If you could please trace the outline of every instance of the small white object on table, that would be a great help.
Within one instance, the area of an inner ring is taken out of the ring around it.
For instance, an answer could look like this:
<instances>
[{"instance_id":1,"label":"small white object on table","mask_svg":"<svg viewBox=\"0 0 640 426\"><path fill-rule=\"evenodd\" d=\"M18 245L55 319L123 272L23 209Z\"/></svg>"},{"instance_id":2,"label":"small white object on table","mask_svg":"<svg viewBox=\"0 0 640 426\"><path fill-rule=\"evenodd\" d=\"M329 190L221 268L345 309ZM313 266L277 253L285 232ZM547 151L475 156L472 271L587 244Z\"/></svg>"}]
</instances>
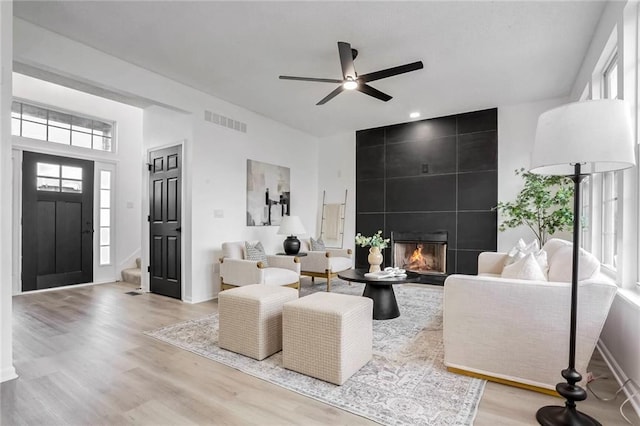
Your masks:
<instances>
[{"instance_id":1,"label":"small white object on table","mask_svg":"<svg viewBox=\"0 0 640 426\"><path fill-rule=\"evenodd\" d=\"M407 276L406 271L403 269L395 267L386 267L384 270L376 272L365 273L364 275L366 278L373 279L398 278L403 278Z\"/></svg>"}]
</instances>

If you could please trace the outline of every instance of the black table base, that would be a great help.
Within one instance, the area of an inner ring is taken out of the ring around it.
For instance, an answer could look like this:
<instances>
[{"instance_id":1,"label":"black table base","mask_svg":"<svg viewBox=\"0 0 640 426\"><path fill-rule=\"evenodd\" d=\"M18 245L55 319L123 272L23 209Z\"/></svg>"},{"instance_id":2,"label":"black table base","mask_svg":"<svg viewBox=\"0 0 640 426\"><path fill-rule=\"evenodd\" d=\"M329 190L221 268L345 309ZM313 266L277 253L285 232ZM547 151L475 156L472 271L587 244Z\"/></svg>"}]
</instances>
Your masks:
<instances>
[{"instance_id":1,"label":"black table base","mask_svg":"<svg viewBox=\"0 0 640 426\"><path fill-rule=\"evenodd\" d=\"M413 272L407 272L407 274L401 277L392 277L381 279L364 276L368 271L364 269L351 269L338 273L338 277L343 280L364 283L365 287L362 296L373 299L373 319L380 320L392 319L400 316L400 311L398 306L393 288L393 284L401 284L419 281L421 275Z\"/></svg>"},{"instance_id":2,"label":"black table base","mask_svg":"<svg viewBox=\"0 0 640 426\"><path fill-rule=\"evenodd\" d=\"M392 285L370 284L367 283L362 296L370 298L373 300L373 319L380 320L392 319L400 316L400 312L397 303Z\"/></svg>"}]
</instances>

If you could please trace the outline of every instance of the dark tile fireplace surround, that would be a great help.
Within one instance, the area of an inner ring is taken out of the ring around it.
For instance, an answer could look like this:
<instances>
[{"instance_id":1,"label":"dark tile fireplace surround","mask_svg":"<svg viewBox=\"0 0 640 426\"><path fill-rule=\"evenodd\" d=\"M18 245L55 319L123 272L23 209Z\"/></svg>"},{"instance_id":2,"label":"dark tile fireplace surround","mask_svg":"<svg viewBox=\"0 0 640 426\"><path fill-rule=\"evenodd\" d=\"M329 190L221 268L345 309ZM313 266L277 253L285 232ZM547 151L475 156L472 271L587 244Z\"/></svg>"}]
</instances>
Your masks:
<instances>
[{"instance_id":1,"label":"dark tile fireplace surround","mask_svg":"<svg viewBox=\"0 0 640 426\"><path fill-rule=\"evenodd\" d=\"M394 241L410 241L410 235L445 235L446 242L419 248L427 258L419 261L430 263L427 268L444 267L444 271L423 271L423 283L442 284L447 275L454 273L477 274L477 255L483 251L495 251L497 246L497 215L492 209L497 203L497 108L365 130L356 131L356 231L369 236L381 229L387 239L394 235ZM398 249L405 253L418 247L395 244L384 250L384 266L401 266L398 259ZM367 248L356 247L356 267L363 268L367 266ZM434 255L445 250L444 261L436 261Z\"/></svg>"}]
</instances>

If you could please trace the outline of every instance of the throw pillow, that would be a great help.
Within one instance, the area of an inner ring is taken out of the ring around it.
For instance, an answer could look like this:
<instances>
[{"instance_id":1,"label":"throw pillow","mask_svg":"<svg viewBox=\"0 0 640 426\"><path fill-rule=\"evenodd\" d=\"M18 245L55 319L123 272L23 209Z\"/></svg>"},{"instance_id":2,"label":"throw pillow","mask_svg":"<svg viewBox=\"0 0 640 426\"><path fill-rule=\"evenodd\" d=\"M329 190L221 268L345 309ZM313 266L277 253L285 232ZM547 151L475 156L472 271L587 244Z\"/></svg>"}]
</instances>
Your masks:
<instances>
[{"instance_id":1,"label":"throw pillow","mask_svg":"<svg viewBox=\"0 0 640 426\"><path fill-rule=\"evenodd\" d=\"M254 244L248 243L250 242L245 242L246 255L246 259L248 260L262 262L265 267L268 267L268 264L266 254L264 248L260 241Z\"/></svg>"},{"instance_id":2,"label":"throw pillow","mask_svg":"<svg viewBox=\"0 0 640 426\"><path fill-rule=\"evenodd\" d=\"M519 260L525 257L527 254L537 252L539 251L538 241L534 240L527 244L521 237L518 242L508 253L508 257L505 262L505 266L514 263Z\"/></svg>"},{"instance_id":3,"label":"throw pillow","mask_svg":"<svg viewBox=\"0 0 640 426\"><path fill-rule=\"evenodd\" d=\"M311 250L314 251L325 251L326 249L325 245L321 237L316 240L312 237L310 239Z\"/></svg>"},{"instance_id":4,"label":"throw pillow","mask_svg":"<svg viewBox=\"0 0 640 426\"><path fill-rule=\"evenodd\" d=\"M518 243L509 251L507 259L505 261L504 267L512 264L524 258L529 254L533 254L541 269L546 278L549 269L546 250L539 250L538 240L534 240L527 244L523 239L519 239Z\"/></svg>"},{"instance_id":5,"label":"throw pillow","mask_svg":"<svg viewBox=\"0 0 640 426\"><path fill-rule=\"evenodd\" d=\"M570 244L557 249L554 255L550 258L549 265L549 280L559 282L570 282L572 276L573 254L573 246ZM579 256L579 267L578 280L580 281L588 279L600 272L600 261L592 254L581 248Z\"/></svg>"},{"instance_id":6,"label":"throw pillow","mask_svg":"<svg viewBox=\"0 0 640 426\"><path fill-rule=\"evenodd\" d=\"M547 281L546 277L533 253L530 253L521 259L509 265L505 266L501 275L504 278L519 279L528 280Z\"/></svg>"}]
</instances>

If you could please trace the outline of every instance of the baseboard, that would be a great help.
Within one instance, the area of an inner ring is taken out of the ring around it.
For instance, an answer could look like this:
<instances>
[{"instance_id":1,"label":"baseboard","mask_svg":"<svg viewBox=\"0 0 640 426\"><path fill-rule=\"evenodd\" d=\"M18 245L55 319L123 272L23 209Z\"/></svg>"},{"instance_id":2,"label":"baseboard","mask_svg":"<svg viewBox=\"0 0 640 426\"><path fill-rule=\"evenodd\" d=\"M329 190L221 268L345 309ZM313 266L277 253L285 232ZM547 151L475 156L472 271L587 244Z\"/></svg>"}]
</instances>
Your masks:
<instances>
[{"instance_id":1,"label":"baseboard","mask_svg":"<svg viewBox=\"0 0 640 426\"><path fill-rule=\"evenodd\" d=\"M611 353L600 339L596 346L605 362L613 374L614 378L618 384L620 386L628 380L628 376L624 372ZM629 403L633 408L638 416L640 417L640 392L634 398L630 399ZM627 398L630 398L633 393L630 386L628 384L623 390ZM634 389L634 391L640 391L640 389Z\"/></svg>"},{"instance_id":2,"label":"baseboard","mask_svg":"<svg viewBox=\"0 0 640 426\"><path fill-rule=\"evenodd\" d=\"M61 286L43 289L25 291L18 294L17 295L38 293L45 292L65 290L82 287L99 285L112 283L115 281L103 281L105 282L99 281L101 282L92 282L88 283L72 284Z\"/></svg>"},{"instance_id":3,"label":"baseboard","mask_svg":"<svg viewBox=\"0 0 640 426\"><path fill-rule=\"evenodd\" d=\"M523 389L557 397L561 397L556 391L538 386L522 383L506 379L504 379L484 374L473 372L471 371L453 367L446 367L448 371L454 373L490 381L505 385L516 387Z\"/></svg>"},{"instance_id":4,"label":"baseboard","mask_svg":"<svg viewBox=\"0 0 640 426\"><path fill-rule=\"evenodd\" d=\"M209 295L198 299L186 298L186 297L182 299L184 303L194 304L206 302L212 300L217 299L217 294L215 295L211 294Z\"/></svg>"},{"instance_id":5,"label":"baseboard","mask_svg":"<svg viewBox=\"0 0 640 426\"><path fill-rule=\"evenodd\" d=\"M16 379L19 377L16 372L14 367L12 366L0 370L0 383L11 380Z\"/></svg>"}]
</instances>

